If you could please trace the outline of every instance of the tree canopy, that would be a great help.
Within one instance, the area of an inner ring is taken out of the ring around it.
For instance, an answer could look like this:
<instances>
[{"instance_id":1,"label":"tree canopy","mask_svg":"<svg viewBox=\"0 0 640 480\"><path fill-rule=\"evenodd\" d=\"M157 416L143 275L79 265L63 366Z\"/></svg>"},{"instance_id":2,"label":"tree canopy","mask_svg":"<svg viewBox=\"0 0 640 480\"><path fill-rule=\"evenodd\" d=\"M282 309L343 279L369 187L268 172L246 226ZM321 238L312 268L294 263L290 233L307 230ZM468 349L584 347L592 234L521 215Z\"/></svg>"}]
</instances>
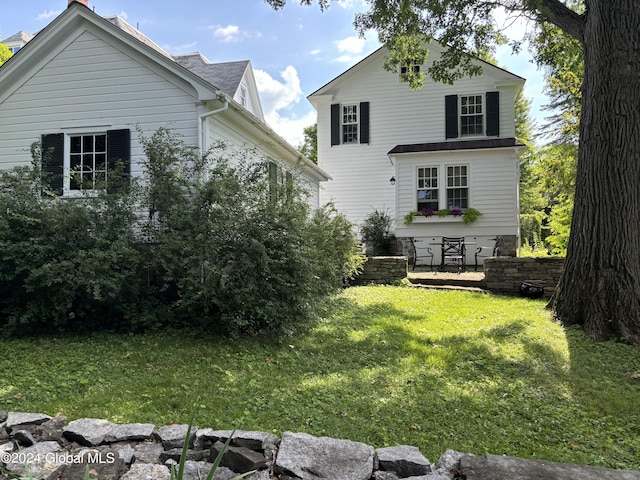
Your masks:
<instances>
[{"instance_id":1,"label":"tree canopy","mask_svg":"<svg viewBox=\"0 0 640 480\"><path fill-rule=\"evenodd\" d=\"M11 51L9 49L6 45L0 43L0 65L1 65L9 59L12 55Z\"/></svg>"}]
</instances>

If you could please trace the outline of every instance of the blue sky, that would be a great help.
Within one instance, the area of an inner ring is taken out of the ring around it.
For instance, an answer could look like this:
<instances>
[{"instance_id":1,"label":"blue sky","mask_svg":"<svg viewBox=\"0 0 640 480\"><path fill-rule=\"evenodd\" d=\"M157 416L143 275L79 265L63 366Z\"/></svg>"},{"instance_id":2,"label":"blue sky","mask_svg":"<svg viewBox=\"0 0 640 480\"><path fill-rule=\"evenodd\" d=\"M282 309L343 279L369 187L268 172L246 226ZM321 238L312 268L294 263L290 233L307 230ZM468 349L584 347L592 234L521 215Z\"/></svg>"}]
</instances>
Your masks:
<instances>
[{"instance_id":1,"label":"blue sky","mask_svg":"<svg viewBox=\"0 0 640 480\"><path fill-rule=\"evenodd\" d=\"M306 7L300 6L298 0L290 0L284 9L275 12L264 0L215 0L208 2L200 0L90 0L88 5L101 15L119 15L170 53L186 53L199 51L212 62L251 60L255 72L267 123L296 147L302 139L302 128L315 122L315 111L306 99L308 95L340 74L380 46L373 32L364 39L358 38L353 26L354 14L367 10L363 0L335 0L327 11L322 13L317 5ZM0 34L4 38L23 30L34 34L44 27L67 6L67 0L28 0L3 8L0 18ZM498 51L497 58L501 66L527 79L525 95L533 100L533 116L540 124L544 116L539 110L546 100L542 92L543 81L542 74L531 61L526 49L517 56L512 55L510 48L504 47ZM524 27L520 24L511 26L511 30L521 33Z\"/></svg>"}]
</instances>

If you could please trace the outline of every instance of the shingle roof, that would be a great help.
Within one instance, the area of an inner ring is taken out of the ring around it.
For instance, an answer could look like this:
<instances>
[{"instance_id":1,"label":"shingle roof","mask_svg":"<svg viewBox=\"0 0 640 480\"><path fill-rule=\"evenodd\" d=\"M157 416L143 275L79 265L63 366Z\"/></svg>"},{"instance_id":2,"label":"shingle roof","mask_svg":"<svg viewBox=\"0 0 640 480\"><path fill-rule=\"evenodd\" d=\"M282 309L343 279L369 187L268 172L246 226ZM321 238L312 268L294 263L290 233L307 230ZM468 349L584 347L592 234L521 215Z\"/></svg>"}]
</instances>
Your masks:
<instances>
[{"instance_id":1,"label":"shingle roof","mask_svg":"<svg viewBox=\"0 0 640 480\"><path fill-rule=\"evenodd\" d=\"M216 63L212 63L199 53L173 55L173 59L179 64L218 88L228 95L232 97L234 96L246 71L249 64L248 60L232 62Z\"/></svg>"},{"instance_id":2,"label":"shingle roof","mask_svg":"<svg viewBox=\"0 0 640 480\"><path fill-rule=\"evenodd\" d=\"M157 51L168 58L172 58L172 56L149 38L124 20L120 17L116 16L109 16L103 18L116 26L141 42Z\"/></svg>"},{"instance_id":3,"label":"shingle roof","mask_svg":"<svg viewBox=\"0 0 640 480\"><path fill-rule=\"evenodd\" d=\"M464 140L457 141L439 142L417 144L399 145L395 146L388 154L389 155L408 153L415 153L435 151L465 150L472 149L496 148L517 147L525 147L523 143L514 138L496 138L494 139Z\"/></svg>"},{"instance_id":4,"label":"shingle roof","mask_svg":"<svg viewBox=\"0 0 640 480\"><path fill-rule=\"evenodd\" d=\"M35 36L25 31L21 31L9 37L2 40L1 43L10 43L15 42L26 43L32 39Z\"/></svg>"}]
</instances>

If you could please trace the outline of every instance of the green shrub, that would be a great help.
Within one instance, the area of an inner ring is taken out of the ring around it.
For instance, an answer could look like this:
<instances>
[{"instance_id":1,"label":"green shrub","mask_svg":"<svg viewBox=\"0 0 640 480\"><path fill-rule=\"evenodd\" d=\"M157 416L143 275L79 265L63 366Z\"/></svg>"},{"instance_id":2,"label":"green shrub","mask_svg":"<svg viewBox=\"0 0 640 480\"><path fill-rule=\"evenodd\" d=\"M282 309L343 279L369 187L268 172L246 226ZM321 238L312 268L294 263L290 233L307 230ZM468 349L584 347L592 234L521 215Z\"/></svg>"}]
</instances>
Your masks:
<instances>
[{"instance_id":1,"label":"green shrub","mask_svg":"<svg viewBox=\"0 0 640 480\"><path fill-rule=\"evenodd\" d=\"M366 217L361 227L360 231L363 243L367 246L368 250L374 255L386 255L394 253L395 242L395 238L390 232L392 225L392 219L387 212L376 209Z\"/></svg>"},{"instance_id":2,"label":"green shrub","mask_svg":"<svg viewBox=\"0 0 640 480\"><path fill-rule=\"evenodd\" d=\"M312 213L306 199L302 180L293 172L279 176L283 181L273 181L274 168L284 171L283 167L249 149L231 153L224 145L217 145L201 160L195 157L191 149L165 131L160 131L142 142L150 164L147 197L155 196L147 227L154 242L156 268L166 279L164 290L175 287L174 312L187 324L195 322L231 335L287 333L313 318L314 307L322 298L342 285L342 278L353 273L349 269L355 244L350 224L341 215L326 209Z\"/></svg>"},{"instance_id":3,"label":"green shrub","mask_svg":"<svg viewBox=\"0 0 640 480\"><path fill-rule=\"evenodd\" d=\"M171 327L203 327L231 335L288 333L313 319L316 306L325 296L336 291L358 267L354 236L348 221L329 206L312 213L306 199L303 178L249 149L233 153L222 143L203 156L163 128L146 137L140 135L147 159L144 164L146 176L121 193L63 199L43 194L37 166L0 172L0 210L7 213L0 218L0 324L8 332L75 331L100 329L142 331Z\"/></svg>"},{"instance_id":4,"label":"green shrub","mask_svg":"<svg viewBox=\"0 0 640 480\"><path fill-rule=\"evenodd\" d=\"M130 228L133 216L131 206L126 198L106 195L94 198L64 200L42 196L35 168L17 168L0 172L0 211L4 212L0 220L0 249L2 257L0 264L0 321L9 332L33 332L68 329L91 329L97 326L115 327L128 316L128 302L135 302L137 278L137 257Z\"/></svg>"}]
</instances>

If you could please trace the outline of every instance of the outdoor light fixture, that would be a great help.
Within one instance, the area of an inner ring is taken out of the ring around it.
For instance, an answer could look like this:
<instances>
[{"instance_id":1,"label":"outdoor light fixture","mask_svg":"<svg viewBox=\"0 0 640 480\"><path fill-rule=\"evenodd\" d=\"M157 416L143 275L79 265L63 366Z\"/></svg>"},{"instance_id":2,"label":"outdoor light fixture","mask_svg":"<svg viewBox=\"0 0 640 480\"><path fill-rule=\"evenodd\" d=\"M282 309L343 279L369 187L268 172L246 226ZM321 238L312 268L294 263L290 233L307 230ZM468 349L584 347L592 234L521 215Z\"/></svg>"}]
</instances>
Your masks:
<instances>
[{"instance_id":1,"label":"outdoor light fixture","mask_svg":"<svg viewBox=\"0 0 640 480\"><path fill-rule=\"evenodd\" d=\"M392 176L389 181L390 181L390 183L392 186L395 185L396 181L395 177L393 176Z\"/></svg>"}]
</instances>

